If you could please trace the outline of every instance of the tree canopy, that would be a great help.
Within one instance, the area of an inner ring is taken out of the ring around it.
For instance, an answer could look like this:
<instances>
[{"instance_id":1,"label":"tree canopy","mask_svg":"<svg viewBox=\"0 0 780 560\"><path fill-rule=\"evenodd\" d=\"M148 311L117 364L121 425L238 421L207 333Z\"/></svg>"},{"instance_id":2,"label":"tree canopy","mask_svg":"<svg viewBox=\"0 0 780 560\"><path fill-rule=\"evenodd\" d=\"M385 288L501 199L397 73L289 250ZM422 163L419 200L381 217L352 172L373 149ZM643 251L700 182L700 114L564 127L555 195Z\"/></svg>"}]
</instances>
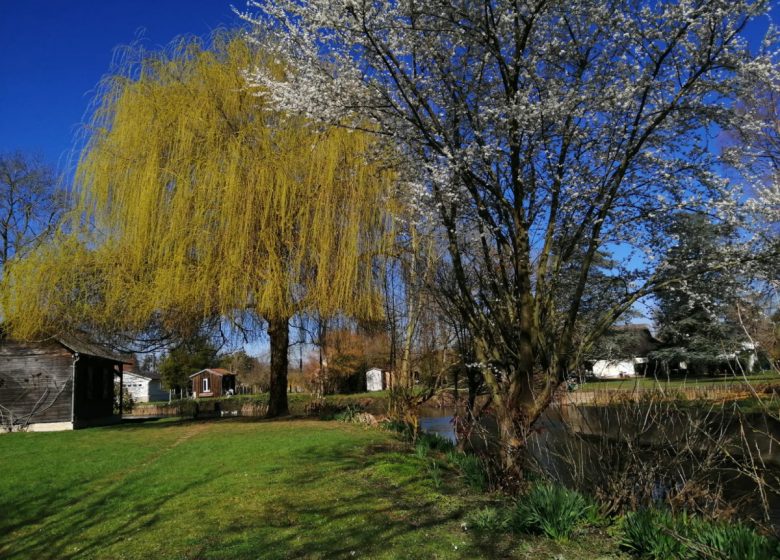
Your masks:
<instances>
[{"instance_id":1,"label":"tree canopy","mask_svg":"<svg viewBox=\"0 0 780 560\"><path fill-rule=\"evenodd\" d=\"M336 127L316 127L306 120L271 109L261 88L247 86L243 71L258 64L278 72L278 66L259 49L233 34L219 32L208 46L195 39L182 40L163 52L129 51L121 65L101 83L75 176L78 203L57 241L9 267L3 291L3 311L10 331L23 338L83 324L103 332L139 332L155 321L172 330L185 331L215 316L238 322L249 311L270 322L277 321L276 332L285 336L279 355L286 371L286 319L299 312L377 314L382 308L375 288L374 261L385 245L394 173L374 160L380 148L373 136Z\"/></svg>"},{"instance_id":2,"label":"tree canopy","mask_svg":"<svg viewBox=\"0 0 780 560\"><path fill-rule=\"evenodd\" d=\"M264 317L288 316L310 308L325 314L341 311L369 314L378 310L371 263L381 246L393 174L371 162L372 140L365 135L335 128L317 129L305 121L270 110L259 90L246 87L241 71L261 61L257 52L240 39L217 35L210 49L195 40L182 41L165 53L138 53L103 81L76 174L78 206L70 218L73 231L31 257L13 264L6 284L4 309L8 323L21 336L30 336L72 321L62 306L89 303L95 312L81 314L99 324L118 316L123 324L142 328L151 317L169 312L190 317L234 316L250 308ZM58 293L58 305L44 294L52 290Z\"/></svg>"},{"instance_id":3,"label":"tree canopy","mask_svg":"<svg viewBox=\"0 0 780 560\"><path fill-rule=\"evenodd\" d=\"M708 208L726 220L734 216L730 182L721 174L713 137L747 116L734 110L734 101L757 82L766 83L777 75L770 38L762 52L752 54L742 33L750 21L766 12L767 2L747 0L725 1L508 1L356 2L257 0L244 16L262 36L276 35L275 55L291 66L282 76L258 67L253 81L266 87L277 106L329 122L371 123L378 131L397 140L412 162L408 179L416 188L420 218L434 224L448 255L448 276L436 281L448 289L448 299L473 338L475 356L493 398L507 464L562 379L576 366L582 351L640 299L658 288L665 249L664 224L673 212ZM582 313L600 253L611 260L609 276L620 276L621 296L594 312Z\"/></svg>"}]
</instances>

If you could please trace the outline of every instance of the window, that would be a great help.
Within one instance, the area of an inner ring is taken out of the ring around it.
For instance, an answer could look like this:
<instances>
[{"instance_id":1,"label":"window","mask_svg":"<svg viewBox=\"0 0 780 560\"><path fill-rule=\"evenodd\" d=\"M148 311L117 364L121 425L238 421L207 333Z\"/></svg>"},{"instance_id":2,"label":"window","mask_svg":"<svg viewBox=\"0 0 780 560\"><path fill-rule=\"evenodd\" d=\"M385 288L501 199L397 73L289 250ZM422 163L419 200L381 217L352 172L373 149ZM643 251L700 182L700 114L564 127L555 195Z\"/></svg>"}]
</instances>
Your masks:
<instances>
[{"instance_id":1,"label":"window","mask_svg":"<svg viewBox=\"0 0 780 560\"><path fill-rule=\"evenodd\" d=\"M204 377L202 380L202 392L210 392L210 381L209 377Z\"/></svg>"}]
</instances>

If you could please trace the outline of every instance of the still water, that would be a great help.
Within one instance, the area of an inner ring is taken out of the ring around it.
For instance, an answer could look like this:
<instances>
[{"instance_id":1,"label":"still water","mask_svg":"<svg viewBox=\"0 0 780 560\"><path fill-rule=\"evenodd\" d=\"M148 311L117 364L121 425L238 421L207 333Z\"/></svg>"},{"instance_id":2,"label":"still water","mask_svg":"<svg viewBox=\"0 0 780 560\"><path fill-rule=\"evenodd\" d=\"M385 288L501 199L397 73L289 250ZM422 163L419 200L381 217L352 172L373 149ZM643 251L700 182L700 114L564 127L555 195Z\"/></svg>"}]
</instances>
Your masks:
<instances>
[{"instance_id":1,"label":"still water","mask_svg":"<svg viewBox=\"0 0 780 560\"><path fill-rule=\"evenodd\" d=\"M688 445L701 445L700 450L687 450L688 456L706 455L709 437L691 438L690 424L700 424L703 430L716 430L722 442L734 442L728 452L738 459L746 448L751 450L753 460L762 465L763 473L776 482L780 480L780 422L761 414L745 415L742 423L734 421L728 414L713 415L710 411L687 412L677 419L667 416L662 417L649 429L641 413L631 418L610 407L588 406L553 406L536 423L529 445L529 454L537 467L565 483L580 487L590 479L596 480L609 463L619 464L623 461L617 456L625 441L640 448L649 461L664 461L664 455L672 462L678 451ZM423 432L435 434L454 443L457 439L453 418L456 411L451 408L426 408L420 411L420 427ZM756 491L755 484L726 465L722 470L715 469L712 476L725 480L724 498L730 502L744 500ZM769 495L771 523L780 528L780 496ZM654 495L661 496L680 481L658 479L652 491ZM643 465L641 469L665 471L669 464ZM605 450L609 450L611 457L604 456ZM628 471L625 476L632 477L632 472ZM760 514L754 510L750 514Z\"/></svg>"}]
</instances>

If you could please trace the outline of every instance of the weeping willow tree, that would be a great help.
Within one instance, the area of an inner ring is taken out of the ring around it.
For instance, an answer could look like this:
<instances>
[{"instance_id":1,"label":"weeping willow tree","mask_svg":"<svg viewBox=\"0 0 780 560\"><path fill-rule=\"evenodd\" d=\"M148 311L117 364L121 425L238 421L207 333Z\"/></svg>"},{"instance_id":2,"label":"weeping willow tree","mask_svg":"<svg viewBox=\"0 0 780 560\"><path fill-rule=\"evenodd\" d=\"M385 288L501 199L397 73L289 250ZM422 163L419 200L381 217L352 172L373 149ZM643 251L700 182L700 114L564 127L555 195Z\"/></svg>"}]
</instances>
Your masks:
<instances>
[{"instance_id":1,"label":"weeping willow tree","mask_svg":"<svg viewBox=\"0 0 780 560\"><path fill-rule=\"evenodd\" d=\"M177 330L205 318L222 317L232 321L252 311L268 322L272 371L270 415L286 414L288 322L296 312L373 316L381 309L372 264L385 248L393 173L375 162L378 147L369 135L340 128L316 129L303 120L269 109L260 90L248 87L242 73L251 66L275 64L242 39L223 33L212 39L210 47L188 38L162 53L135 53L101 84L76 172L76 207L57 242L8 267L1 295L6 328L16 336L28 338L86 324L92 329L143 331L153 320Z\"/></svg>"}]
</instances>

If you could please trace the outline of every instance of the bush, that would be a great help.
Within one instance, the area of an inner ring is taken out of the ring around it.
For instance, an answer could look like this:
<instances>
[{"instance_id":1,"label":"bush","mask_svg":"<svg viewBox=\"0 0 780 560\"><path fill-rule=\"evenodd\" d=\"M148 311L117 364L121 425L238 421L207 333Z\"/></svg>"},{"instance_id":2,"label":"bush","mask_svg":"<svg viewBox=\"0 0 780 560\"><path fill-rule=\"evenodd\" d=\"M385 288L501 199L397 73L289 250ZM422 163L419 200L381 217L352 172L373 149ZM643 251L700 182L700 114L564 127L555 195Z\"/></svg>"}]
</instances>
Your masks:
<instances>
[{"instance_id":1,"label":"bush","mask_svg":"<svg viewBox=\"0 0 780 560\"><path fill-rule=\"evenodd\" d=\"M546 483L535 485L517 504L512 516L511 523L513 530L520 532L539 532L555 540L567 540L576 528L584 522L590 514L590 509L594 507L579 493L561 486Z\"/></svg>"},{"instance_id":2,"label":"bush","mask_svg":"<svg viewBox=\"0 0 780 560\"><path fill-rule=\"evenodd\" d=\"M481 509L470 512L466 517L466 521L467 527L481 533L492 533L490 534L505 532L509 526L509 519L506 511L495 507L486 507Z\"/></svg>"},{"instance_id":3,"label":"bush","mask_svg":"<svg viewBox=\"0 0 780 560\"><path fill-rule=\"evenodd\" d=\"M645 558L656 560L687 560L710 559L735 560L763 560L771 558L780 558L780 550L778 542L757 533L752 529L741 524L728 524L712 522L690 516L684 512L673 517L669 511L655 508L650 508L627 514L621 524L621 547Z\"/></svg>"}]
</instances>

